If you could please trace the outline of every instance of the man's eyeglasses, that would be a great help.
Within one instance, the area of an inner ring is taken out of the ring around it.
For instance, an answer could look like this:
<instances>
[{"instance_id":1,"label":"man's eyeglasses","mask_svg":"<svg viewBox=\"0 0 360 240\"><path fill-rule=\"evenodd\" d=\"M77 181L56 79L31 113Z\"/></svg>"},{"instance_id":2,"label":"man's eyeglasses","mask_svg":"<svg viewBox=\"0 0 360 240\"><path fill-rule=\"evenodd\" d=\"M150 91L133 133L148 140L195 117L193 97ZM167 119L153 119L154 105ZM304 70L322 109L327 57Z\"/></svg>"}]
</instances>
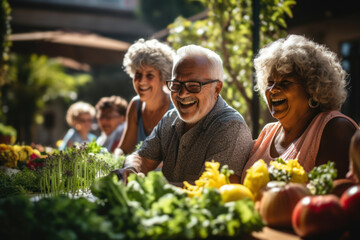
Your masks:
<instances>
[{"instance_id":1,"label":"man's eyeglasses","mask_svg":"<svg viewBox=\"0 0 360 240\"><path fill-rule=\"evenodd\" d=\"M178 92L181 90L182 86L185 86L185 88L188 92L193 93L198 93L200 92L203 85L209 84L214 82L218 82L220 80L211 80L204 82L190 80L190 81L183 82L175 80L168 80L167 79L166 84L168 88L171 92Z\"/></svg>"}]
</instances>

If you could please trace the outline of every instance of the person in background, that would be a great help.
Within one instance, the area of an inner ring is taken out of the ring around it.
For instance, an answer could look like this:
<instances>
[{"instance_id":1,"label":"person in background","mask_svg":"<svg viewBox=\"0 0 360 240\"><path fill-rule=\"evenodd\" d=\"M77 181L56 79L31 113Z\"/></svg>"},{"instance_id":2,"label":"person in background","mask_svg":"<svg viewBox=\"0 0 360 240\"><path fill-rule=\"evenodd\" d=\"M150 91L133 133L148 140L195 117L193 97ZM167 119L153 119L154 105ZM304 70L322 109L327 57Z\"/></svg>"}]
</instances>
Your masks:
<instances>
[{"instance_id":1,"label":"person in background","mask_svg":"<svg viewBox=\"0 0 360 240\"><path fill-rule=\"evenodd\" d=\"M114 154L119 155L132 153L140 142L144 141L166 112L173 108L170 98L165 85L165 81L170 79L173 59L175 52L168 46L155 39L149 40L140 39L132 45L131 45L124 57L123 64L126 72L132 79L133 86L137 94L134 98L130 101L126 116L126 125L124 133L119 145Z\"/></svg>"},{"instance_id":2,"label":"person in background","mask_svg":"<svg viewBox=\"0 0 360 240\"><path fill-rule=\"evenodd\" d=\"M118 145L122 136L123 132L125 128L125 118L128 102L124 99L119 96L113 96L109 97L104 97L99 100L95 107L96 109L96 118L99 126L101 130L101 135L97 138L96 142L101 146L105 147L109 152L113 153L115 149Z\"/></svg>"},{"instance_id":3,"label":"person in background","mask_svg":"<svg viewBox=\"0 0 360 240\"><path fill-rule=\"evenodd\" d=\"M80 101L71 105L68 110L66 116L66 120L68 124L71 128L67 132L61 142L59 146L59 150L65 150L66 147L71 147L77 144L87 143L91 142L97 138L97 136L91 133L90 134L91 125L95 116L95 108L91 104L81 101Z\"/></svg>"},{"instance_id":4,"label":"person in background","mask_svg":"<svg viewBox=\"0 0 360 240\"><path fill-rule=\"evenodd\" d=\"M349 172L347 173L346 177L351 180L355 183L359 184L360 182L360 130L357 130L353 136L351 140L349 156L350 156Z\"/></svg>"},{"instance_id":5,"label":"person in background","mask_svg":"<svg viewBox=\"0 0 360 240\"><path fill-rule=\"evenodd\" d=\"M254 61L257 77L257 86L267 103L269 111L279 122L269 123L264 127L256 141L244 170L251 167L257 160L262 159L267 163L275 158L290 159L297 159L307 172L311 171L313 167L333 161L338 172L338 178L345 178L349 164L349 151L350 141L355 131L359 128L353 120L339 111L347 96L346 85L346 73L342 68L337 56L326 47L299 35L289 35L272 43L260 50ZM243 171L242 180L243 180L247 171Z\"/></svg>"},{"instance_id":6,"label":"person in background","mask_svg":"<svg viewBox=\"0 0 360 240\"><path fill-rule=\"evenodd\" d=\"M124 168L112 171L125 181L130 173L147 173L155 169L159 164L163 163L162 172L168 181L177 186L182 186L183 181L193 182L199 178L205 169L205 161L213 161L219 162L221 166L226 165L235 173L229 177L231 182L239 182L242 171L253 145L253 141L250 130L243 118L237 111L229 106L220 95L223 84L223 67L221 58L215 52L197 45L190 45L179 48L175 57L172 75L172 79L167 81L167 86L171 92L171 99L176 109L167 112L149 136L144 141L138 150L127 157L124 164Z\"/></svg>"}]
</instances>

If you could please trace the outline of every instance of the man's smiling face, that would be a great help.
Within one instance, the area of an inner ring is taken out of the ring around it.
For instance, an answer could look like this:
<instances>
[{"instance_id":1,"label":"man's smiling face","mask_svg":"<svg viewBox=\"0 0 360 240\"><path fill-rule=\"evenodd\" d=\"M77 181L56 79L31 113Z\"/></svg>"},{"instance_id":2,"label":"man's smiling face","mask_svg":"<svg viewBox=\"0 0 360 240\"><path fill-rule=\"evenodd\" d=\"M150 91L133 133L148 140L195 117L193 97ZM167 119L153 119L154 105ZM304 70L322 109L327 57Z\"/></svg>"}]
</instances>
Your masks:
<instances>
[{"instance_id":1,"label":"man's smiling face","mask_svg":"<svg viewBox=\"0 0 360 240\"><path fill-rule=\"evenodd\" d=\"M220 81L207 84L202 86L200 93L190 93L184 86L177 92L171 92L171 98L182 120L188 125L193 125L196 123L208 114L215 104L222 87L222 82ZM182 82L193 81L206 82L212 80L211 72L209 68L210 65L205 57L196 56L194 57L189 57L181 60L173 71L173 79Z\"/></svg>"}]
</instances>

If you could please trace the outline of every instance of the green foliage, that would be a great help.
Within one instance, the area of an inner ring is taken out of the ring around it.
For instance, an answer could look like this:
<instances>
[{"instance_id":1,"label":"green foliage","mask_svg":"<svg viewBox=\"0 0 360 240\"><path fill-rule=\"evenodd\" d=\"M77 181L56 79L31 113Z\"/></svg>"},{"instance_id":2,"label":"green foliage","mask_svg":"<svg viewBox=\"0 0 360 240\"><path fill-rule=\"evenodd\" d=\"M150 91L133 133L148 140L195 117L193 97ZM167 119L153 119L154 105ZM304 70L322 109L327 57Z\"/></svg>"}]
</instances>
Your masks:
<instances>
[{"instance_id":1,"label":"green foliage","mask_svg":"<svg viewBox=\"0 0 360 240\"><path fill-rule=\"evenodd\" d=\"M0 135L7 136L16 136L16 130L11 126L7 126L2 123L0 123Z\"/></svg>"},{"instance_id":2,"label":"green foliage","mask_svg":"<svg viewBox=\"0 0 360 240\"><path fill-rule=\"evenodd\" d=\"M92 183L98 178L107 174L113 169L117 169L122 167L126 156L115 157L110 153L106 151L95 142L75 147L66 148L66 152L54 151L49 157L40 159L46 163L43 168L40 167L35 170L31 170L25 167L20 171L14 174L8 174L0 170L0 198L7 197L14 195L34 193L48 195L70 194L77 195L80 191L84 192L88 191Z\"/></svg>"},{"instance_id":3,"label":"green foliage","mask_svg":"<svg viewBox=\"0 0 360 240\"><path fill-rule=\"evenodd\" d=\"M10 16L11 10L10 5L9 5L7 0L3 0L1 1L0 12L0 88L5 82L5 74L8 69L7 61L9 60L9 54L10 50L11 42L6 39L7 36L11 33L10 20Z\"/></svg>"},{"instance_id":4,"label":"green foliage","mask_svg":"<svg viewBox=\"0 0 360 240\"><path fill-rule=\"evenodd\" d=\"M208 48L218 53L223 60L225 72L226 76L222 93L223 98L242 114L250 123L252 94L252 83L253 65L252 61L254 54L252 51L253 38L252 27L252 0L200 0L209 11L206 19L196 21L192 22L180 16L173 23L168 26L170 33L167 39L170 44L176 49L184 45L193 44L197 44ZM285 20L285 16L292 17L291 7L296 3L294 0L260 0L260 47L286 34L284 30L286 26Z\"/></svg>"},{"instance_id":5,"label":"green foliage","mask_svg":"<svg viewBox=\"0 0 360 240\"><path fill-rule=\"evenodd\" d=\"M259 213L254 210L254 203L249 199L243 199L235 202L223 203L219 190L212 188L206 188L200 197L188 198L182 190L168 183L161 172L150 172L147 177L141 177L134 174L130 175L127 187L116 179L118 178L113 174L100 178L92 185L91 190L97 200L93 201L83 198L72 199L62 195L50 198L30 199L23 195L0 199L0 239L36 239L39 235L43 239L213 239L225 239L243 236L259 230L263 227Z\"/></svg>"},{"instance_id":6,"label":"green foliage","mask_svg":"<svg viewBox=\"0 0 360 240\"><path fill-rule=\"evenodd\" d=\"M82 144L84 145L80 145L73 147L69 147L65 149L66 152L70 152L74 153L78 152L80 147L85 153L86 154L95 155L95 156L98 160L103 161L107 164L109 169L118 169L123 167L123 164L127 156L127 155L116 156L111 153L105 148L97 144L96 140L91 141L93 142ZM61 152L57 149L53 152L58 154ZM140 146L141 142L138 146Z\"/></svg>"},{"instance_id":7,"label":"green foliage","mask_svg":"<svg viewBox=\"0 0 360 240\"><path fill-rule=\"evenodd\" d=\"M161 172L150 172L147 177L141 177L135 174L131 174L128 179L128 184L126 187L122 182L118 182L115 175L110 175L97 180L91 188L92 192L98 199L100 208L99 212L105 216L115 225L114 233L121 236L124 239L207 239L216 238L221 239L242 236L261 229L263 225L259 214L254 209L254 203L249 199L245 199L238 201L224 204L218 190L213 188L206 188L200 197L188 198L182 190L169 184Z\"/></svg>"},{"instance_id":8,"label":"green foliage","mask_svg":"<svg viewBox=\"0 0 360 240\"><path fill-rule=\"evenodd\" d=\"M26 196L16 196L18 197L0 199L0 238L9 240L14 239L37 239L40 235L42 239L116 239L111 236L111 223L107 221L96 213L96 204L91 202L84 198L72 199L62 196L51 198L44 198L38 201L30 201Z\"/></svg>"},{"instance_id":9,"label":"green foliage","mask_svg":"<svg viewBox=\"0 0 360 240\"><path fill-rule=\"evenodd\" d=\"M322 195L329 194L331 191L333 187L333 181L336 179L337 175L337 171L334 165L334 162L329 161L327 164L323 164L319 166L315 167L310 171L308 175L309 183L307 186L310 190L312 194L317 195Z\"/></svg>"},{"instance_id":10,"label":"green foliage","mask_svg":"<svg viewBox=\"0 0 360 240\"><path fill-rule=\"evenodd\" d=\"M14 126L18 133L18 140L27 144L31 144L31 127L37 116L48 102L57 98L70 99L70 96L76 92L77 88L91 81L91 76L87 74L70 75L66 74L63 66L53 59L49 59L45 56L40 56L34 55L28 56L12 55L10 61L10 68L7 77L8 81L1 90L3 97L2 107L6 107L8 111L6 114L6 122L10 123Z\"/></svg>"},{"instance_id":11,"label":"green foliage","mask_svg":"<svg viewBox=\"0 0 360 240\"><path fill-rule=\"evenodd\" d=\"M20 194L40 192L40 174L36 171L25 168L23 170L11 175L5 173L0 170L0 198L2 198Z\"/></svg>"},{"instance_id":12,"label":"green foliage","mask_svg":"<svg viewBox=\"0 0 360 240\"><path fill-rule=\"evenodd\" d=\"M268 168L269 175L270 179L270 181L277 181L290 182L291 176L290 172L289 172L284 169L278 169L276 168L272 165L271 164ZM282 164L286 164L286 162L281 158L277 158L273 160Z\"/></svg>"},{"instance_id":13,"label":"green foliage","mask_svg":"<svg viewBox=\"0 0 360 240\"><path fill-rule=\"evenodd\" d=\"M88 152L86 144L76 147L67 148L67 152L56 153L46 158L44 166L41 170L40 186L41 192L45 195L71 194L76 195L82 192L88 191L93 182L98 178L110 172L110 166L102 159L98 158L98 154L90 153Z\"/></svg>"}]
</instances>

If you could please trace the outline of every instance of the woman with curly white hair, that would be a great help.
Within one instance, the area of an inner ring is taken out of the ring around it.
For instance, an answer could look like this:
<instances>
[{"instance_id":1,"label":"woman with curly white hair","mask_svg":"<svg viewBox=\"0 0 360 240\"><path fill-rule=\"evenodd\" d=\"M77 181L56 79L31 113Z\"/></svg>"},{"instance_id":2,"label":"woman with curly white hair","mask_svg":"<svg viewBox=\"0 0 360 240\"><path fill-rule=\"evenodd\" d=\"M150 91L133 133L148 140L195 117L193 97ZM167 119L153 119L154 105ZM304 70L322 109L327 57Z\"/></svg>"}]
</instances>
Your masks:
<instances>
[{"instance_id":1,"label":"woman with curly white hair","mask_svg":"<svg viewBox=\"0 0 360 240\"><path fill-rule=\"evenodd\" d=\"M165 81L170 79L173 61L175 53L169 46L155 39L149 40L140 39L131 45L124 57L123 63L125 70L132 79L133 86L137 94L134 98L130 101L126 116L126 127L117 149L115 151L115 155L128 154L133 152L138 144L146 138L157 124L165 113L173 107L169 94L165 86Z\"/></svg>"},{"instance_id":2,"label":"woman with curly white hair","mask_svg":"<svg viewBox=\"0 0 360 240\"><path fill-rule=\"evenodd\" d=\"M337 56L327 48L302 36L290 35L286 38L279 39L260 50L254 61L257 77L257 87L266 101L271 114L279 122L269 123L264 127L256 141L242 175L243 180L247 169L251 167L256 160L261 159L268 163L275 158L290 159L297 159L307 172L314 167L333 160L338 173L338 178L345 178L349 164L349 147L352 136L359 127L353 120L339 111L346 98L347 94L346 85L346 73L342 68Z\"/></svg>"}]
</instances>

